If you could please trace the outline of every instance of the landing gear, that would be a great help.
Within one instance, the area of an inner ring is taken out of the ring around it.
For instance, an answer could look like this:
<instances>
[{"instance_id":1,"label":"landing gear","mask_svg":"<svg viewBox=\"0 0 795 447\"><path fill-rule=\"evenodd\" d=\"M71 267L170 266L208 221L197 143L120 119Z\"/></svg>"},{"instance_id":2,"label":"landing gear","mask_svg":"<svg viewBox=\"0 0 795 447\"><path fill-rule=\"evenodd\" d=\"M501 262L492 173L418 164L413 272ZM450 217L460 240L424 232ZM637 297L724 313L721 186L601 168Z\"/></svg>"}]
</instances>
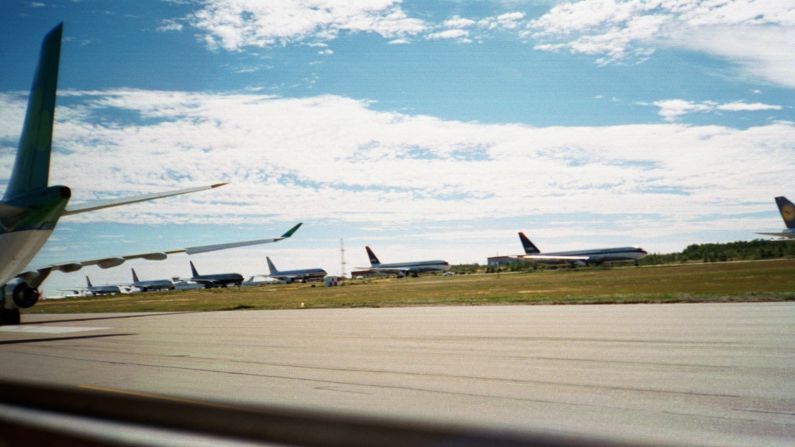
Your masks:
<instances>
[{"instance_id":1,"label":"landing gear","mask_svg":"<svg viewBox=\"0 0 795 447\"><path fill-rule=\"evenodd\" d=\"M19 324L21 320L20 313L20 309L0 309L0 325L14 325Z\"/></svg>"}]
</instances>

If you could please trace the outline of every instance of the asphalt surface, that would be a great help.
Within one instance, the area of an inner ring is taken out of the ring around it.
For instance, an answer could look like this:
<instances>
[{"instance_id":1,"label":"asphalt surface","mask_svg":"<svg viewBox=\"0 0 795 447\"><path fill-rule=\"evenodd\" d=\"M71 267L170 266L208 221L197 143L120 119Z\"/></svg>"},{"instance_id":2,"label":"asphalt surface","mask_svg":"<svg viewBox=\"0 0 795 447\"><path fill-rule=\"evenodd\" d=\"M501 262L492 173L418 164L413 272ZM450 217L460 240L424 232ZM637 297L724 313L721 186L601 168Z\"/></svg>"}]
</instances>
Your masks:
<instances>
[{"instance_id":1,"label":"asphalt surface","mask_svg":"<svg viewBox=\"0 0 795 447\"><path fill-rule=\"evenodd\" d=\"M460 307L209 312L205 313L25 315L21 326L0 328L0 377L77 386L114 392L251 403L511 429L571 434L680 445L749 446L795 446L795 303Z\"/></svg>"}]
</instances>

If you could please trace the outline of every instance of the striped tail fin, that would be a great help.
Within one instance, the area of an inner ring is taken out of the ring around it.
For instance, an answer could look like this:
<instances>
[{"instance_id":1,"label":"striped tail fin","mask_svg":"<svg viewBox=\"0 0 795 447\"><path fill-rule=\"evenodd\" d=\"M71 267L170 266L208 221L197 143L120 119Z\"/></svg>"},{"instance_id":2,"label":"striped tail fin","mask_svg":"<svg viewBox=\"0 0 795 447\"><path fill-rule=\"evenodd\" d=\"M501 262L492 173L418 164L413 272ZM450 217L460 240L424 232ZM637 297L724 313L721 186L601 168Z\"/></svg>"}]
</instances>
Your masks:
<instances>
[{"instance_id":1,"label":"striped tail fin","mask_svg":"<svg viewBox=\"0 0 795 447\"><path fill-rule=\"evenodd\" d=\"M380 263L379 259L376 256L369 246L366 246L366 251L368 255L371 266L379 265Z\"/></svg>"},{"instance_id":2,"label":"striped tail fin","mask_svg":"<svg viewBox=\"0 0 795 447\"><path fill-rule=\"evenodd\" d=\"M59 63L63 22L50 31L43 40L38 64L28 100L28 105L15 163L4 198L8 200L31 191L48 186L50 157L51 149Z\"/></svg>"},{"instance_id":3,"label":"striped tail fin","mask_svg":"<svg viewBox=\"0 0 795 447\"><path fill-rule=\"evenodd\" d=\"M524 249L525 253L529 255L535 254L539 254L540 250L531 242L523 232L519 232L519 237Z\"/></svg>"}]
</instances>

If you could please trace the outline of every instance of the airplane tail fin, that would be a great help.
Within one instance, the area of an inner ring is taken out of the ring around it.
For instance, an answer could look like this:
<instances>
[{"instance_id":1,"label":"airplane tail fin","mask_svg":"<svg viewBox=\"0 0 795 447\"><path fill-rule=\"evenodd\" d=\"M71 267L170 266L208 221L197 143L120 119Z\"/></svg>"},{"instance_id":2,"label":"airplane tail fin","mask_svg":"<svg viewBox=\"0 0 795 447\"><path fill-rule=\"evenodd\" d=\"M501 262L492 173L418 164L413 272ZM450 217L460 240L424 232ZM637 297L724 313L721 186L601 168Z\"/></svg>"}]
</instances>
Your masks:
<instances>
[{"instance_id":1,"label":"airplane tail fin","mask_svg":"<svg viewBox=\"0 0 795 447\"><path fill-rule=\"evenodd\" d=\"M88 288L89 288L93 287L91 282L88 276L86 276L86 283Z\"/></svg>"},{"instance_id":2,"label":"airplane tail fin","mask_svg":"<svg viewBox=\"0 0 795 447\"><path fill-rule=\"evenodd\" d=\"M535 246L523 232L519 232L519 237L525 252L525 254L539 254L540 250Z\"/></svg>"},{"instance_id":3,"label":"airplane tail fin","mask_svg":"<svg viewBox=\"0 0 795 447\"><path fill-rule=\"evenodd\" d=\"M51 30L43 39L38 64L32 85L22 132L12 173L4 197L8 200L36 189L48 186L54 115L63 22Z\"/></svg>"},{"instance_id":4,"label":"airplane tail fin","mask_svg":"<svg viewBox=\"0 0 795 447\"><path fill-rule=\"evenodd\" d=\"M193 277L197 277L200 276L195 267L192 261L189 261Z\"/></svg>"},{"instance_id":5,"label":"airplane tail fin","mask_svg":"<svg viewBox=\"0 0 795 447\"><path fill-rule=\"evenodd\" d=\"M271 276L278 273L278 270L270 259L270 258L266 256L266 259Z\"/></svg>"},{"instance_id":6,"label":"airplane tail fin","mask_svg":"<svg viewBox=\"0 0 795 447\"><path fill-rule=\"evenodd\" d=\"M380 263L379 259L376 256L369 246L365 246L369 259L371 265L379 265Z\"/></svg>"},{"instance_id":7,"label":"airplane tail fin","mask_svg":"<svg viewBox=\"0 0 795 447\"><path fill-rule=\"evenodd\" d=\"M794 204L784 196L774 198L778 206L779 210L787 228L791 229L795 229L795 204Z\"/></svg>"},{"instance_id":8,"label":"airplane tail fin","mask_svg":"<svg viewBox=\"0 0 795 447\"><path fill-rule=\"evenodd\" d=\"M135 268L131 268L133 280L135 282L139 282L139 279L134 269Z\"/></svg>"}]
</instances>

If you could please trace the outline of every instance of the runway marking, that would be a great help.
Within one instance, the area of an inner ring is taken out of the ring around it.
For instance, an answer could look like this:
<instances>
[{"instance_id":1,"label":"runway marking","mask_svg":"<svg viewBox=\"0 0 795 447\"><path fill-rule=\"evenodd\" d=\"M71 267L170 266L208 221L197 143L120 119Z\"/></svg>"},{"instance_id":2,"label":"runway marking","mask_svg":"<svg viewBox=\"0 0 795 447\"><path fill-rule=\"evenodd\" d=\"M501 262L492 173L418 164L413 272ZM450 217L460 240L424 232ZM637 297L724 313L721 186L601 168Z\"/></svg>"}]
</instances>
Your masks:
<instances>
[{"instance_id":1,"label":"runway marking","mask_svg":"<svg viewBox=\"0 0 795 447\"><path fill-rule=\"evenodd\" d=\"M15 326L0 326L0 332L11 333L23 333L46 334L64 334L77 332L101 330L112 329L109 327L87 327L65 326L21 325Z\"/></svg>"}]
</instances>

